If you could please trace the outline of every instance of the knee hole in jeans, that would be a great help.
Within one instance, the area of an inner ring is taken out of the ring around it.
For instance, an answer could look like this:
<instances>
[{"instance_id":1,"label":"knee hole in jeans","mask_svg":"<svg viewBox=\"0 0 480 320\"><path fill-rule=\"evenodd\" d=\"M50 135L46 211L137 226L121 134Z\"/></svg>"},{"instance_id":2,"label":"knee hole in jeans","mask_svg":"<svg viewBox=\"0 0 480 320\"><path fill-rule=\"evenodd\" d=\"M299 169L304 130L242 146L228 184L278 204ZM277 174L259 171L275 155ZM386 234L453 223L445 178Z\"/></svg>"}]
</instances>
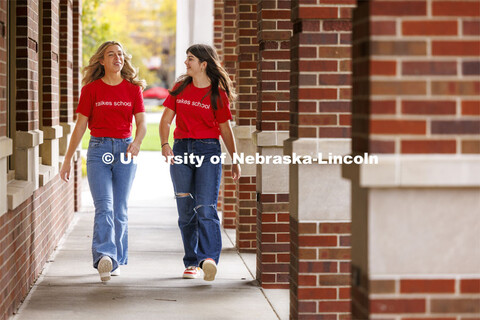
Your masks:
<instances>
[{"instance_id":1,"label":"knee hole in jeans","mask_svg":"<svg viewBox=\"0 0 480 320\"><path fill-rule=\"evenodd\" d=\"M196 212L199 208L204 207L212 207L214 209L217 207L213 204L211 205L197 205L194 209Z\"/></svg>"},{"instance_id":2,"label":"knee hole in jeans","mask_svg":"<svg viewBox=\"0 0 480 320\"><path fill-rule=\"evenodd\" d=\"M192 194L190 193L177 193L175 194L176 198L184 198L188 197L193 198Z\"/></svg>"}]
</instances>

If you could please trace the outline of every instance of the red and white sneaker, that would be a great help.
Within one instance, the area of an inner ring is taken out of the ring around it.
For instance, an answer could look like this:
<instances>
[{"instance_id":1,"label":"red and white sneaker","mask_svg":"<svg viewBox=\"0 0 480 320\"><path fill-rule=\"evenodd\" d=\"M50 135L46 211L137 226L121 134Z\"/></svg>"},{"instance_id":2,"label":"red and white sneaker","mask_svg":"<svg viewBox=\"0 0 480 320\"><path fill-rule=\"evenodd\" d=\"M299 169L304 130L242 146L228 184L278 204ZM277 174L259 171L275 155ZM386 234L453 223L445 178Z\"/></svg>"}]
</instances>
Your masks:
<instances>
[{"instance_id":1,"label":"red and white sneaker","mask_svg":"<svg viewBox=\"0 0 480 320\"><path fill-rule=\"evenodd\" d=\"M190 267L186 268L183 274L183 278L186 279L194 279L198 277L199 273L199 268L195 266L188 266Z\"/></svg>"},{"instance_id":2,"label":"red and white sneaker","mask_svg":"<svg viewBox=\"0 0 480 320\"><path fill-rule=\"evenodd\" d=\"M217 271L217 269L216 264L214 260L210 258L204 260L202 265L202 269L204 273L204 280L207 281L213 281L215 278Z\"/></svg>"}]
</instances>

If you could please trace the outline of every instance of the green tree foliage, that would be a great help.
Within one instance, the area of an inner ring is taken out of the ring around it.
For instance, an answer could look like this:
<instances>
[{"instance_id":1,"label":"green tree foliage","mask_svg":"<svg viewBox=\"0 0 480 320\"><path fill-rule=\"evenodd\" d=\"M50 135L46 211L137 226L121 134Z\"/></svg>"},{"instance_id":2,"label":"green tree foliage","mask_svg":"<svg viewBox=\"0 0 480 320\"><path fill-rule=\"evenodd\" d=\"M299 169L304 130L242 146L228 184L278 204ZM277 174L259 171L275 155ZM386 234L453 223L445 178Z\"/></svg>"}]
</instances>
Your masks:
<instances>
[{"instance_id":1,"label":"green tree foliage","mask_svg":"<svg viewBox=\"0 0 480 320\"><path fill-rule=\"evenodd\" d=\"M108 40L116 40L123 44L127 52L133 56L132 61L134 66L139 69L140 77L146 79L148 84L160 83L159 74L148 70L147 63L154 56L161 57L164 63L169 60L162 56L163 52L175 53L170 47L174 46L174 41L176 18L176 0L84 0L82 21L83 27L83 64L87 64L89 59L101 43Z\"/></svg>"},{"instance_id":2,"label":"green tree foliage","mask_svg":"<svg viewBox=\"0 0 480 320\"><path fill-rule=\"evenodd\" d=\"M97 12L101 2L101 0L84 0L82 3L82 51L82 61L84 66L88 64L89 58L92 56L99 45L107 40L110 32L110 25L104 21L100 21Z\"/></svg>"}]
</instances>

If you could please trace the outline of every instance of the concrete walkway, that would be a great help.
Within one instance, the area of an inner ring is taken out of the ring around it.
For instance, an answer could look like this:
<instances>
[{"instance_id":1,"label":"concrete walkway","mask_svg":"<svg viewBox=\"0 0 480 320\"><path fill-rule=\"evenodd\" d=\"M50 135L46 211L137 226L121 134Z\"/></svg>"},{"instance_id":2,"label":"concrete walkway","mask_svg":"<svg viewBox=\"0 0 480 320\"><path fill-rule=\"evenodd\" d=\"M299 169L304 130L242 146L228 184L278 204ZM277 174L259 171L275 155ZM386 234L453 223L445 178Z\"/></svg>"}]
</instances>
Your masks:
<instances>
[{"instance_id":1,"label":"concrete walkway","mask_svg":"<svg viewBox=\"0 0 480 320\"><path fill-rule=\"evenodd\" d=\"M176 208L168 168L158 152L141 152L137 174L130 197L129 222L129 265L121 267L121 276L112 278L108 283L102 284L96 271L91 264L91 243L93 219L93 205L87 185L82 195L83 210L76 214L75 220L17 314L14 320L59 319L234 319L288 319L288 290L261 290L253 277L255 270L255 254L238 254L232 242L235 238L234 230L223 231L223 250L215 282L206 282L202 279L187 280L180 278L184 269L182 261L183 249L177 222Z\"/></svg>"}]
</instances>

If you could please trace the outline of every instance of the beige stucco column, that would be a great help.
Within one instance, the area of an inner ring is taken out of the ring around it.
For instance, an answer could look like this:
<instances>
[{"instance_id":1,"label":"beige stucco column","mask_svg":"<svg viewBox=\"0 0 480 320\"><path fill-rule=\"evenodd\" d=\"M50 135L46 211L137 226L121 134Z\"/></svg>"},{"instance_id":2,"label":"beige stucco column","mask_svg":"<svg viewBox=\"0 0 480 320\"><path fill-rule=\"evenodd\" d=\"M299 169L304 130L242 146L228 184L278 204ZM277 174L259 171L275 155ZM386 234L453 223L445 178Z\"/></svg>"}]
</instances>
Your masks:
<instances>
[{"instance_id":1,"label":"beige stucco column","mask_svg":"<svg viewBox=\"0 0 480 320\"><path fill-rule=\"evenodd\" d=\"M350 182L342 178L341 169L341 164L315 164L297 165L290 165L290 174L291 216L300 221L330 220L335 221L350 221ZM291 155L294 153L298 156L309 156L315 159L321 152L322 156L322 160L326 161L329 154L342 156L350 153L351 143L351 139L331 138L333 139L317 138L301 138L294 140L289 139L285 143L285 153Z\"/></svg>"},{"instance_id":2,"label":"beige stucco column","mask_svg":"<svg viewBox=\"0 0 480 320\"><path fill-rule=\"evenodd\" d=\"M42 163L40 164L39 183L40 186L46 185L59 171L59 154L59 138L61 138L63 134L63 127L59 125L55 126L49 127L43 127L42 130L44 134L44 141L40 148L40 154L42 159Z\"/></svg>"},{"instance_id":3,"label":"beige stucco column","mask_svg":"<svg viewBox=\"0 0 480 320\"><path fill-rule=\"evenodd\" d=\"M63 156L65 155L67 150L69 141L70 141L70 137L73 132L75 125L74 121L69 123L60 123L60 125L63 129L63 134L59 139L59 147L60 155Z\"/></svg>"},{"instance_id":4,"label":"beige stucco column","mask_svg":"<svg viewBox=\"0 0 480 320\"><path fill-rule=\"evenodd\" d=\"M43 143L43 132L40 130L31 130L27 132L23 131L16 131L16 146L15 169L15 180L25 180L34 183L34 189L38 189L38 171L39 145Z\"/></svg>"},{"instance_id":5,"label":"beige stucco column","mask_svg":"<svg viewBox=\"0 0 480 320\"><path fill-rule=\"evenodd\" d=\"M254 143L253 137L253 133L255 130L255 126L241 126L237 125L232 128L233 130L237 146L237 151L246 155L254 155L256 151L256 147ZM242 172L242 176L251 176L256 174L256 164L243 164L241 166Z\"/></svg>"},{"instance_id":6,"label":"beige stucco column","mask_svg":"<svg viewBox=\"0 0 480 320\"><path fill-rule=\"evenodd\" d=\"M16 131L15 164L15 179L9 182L7 186L8 205L10 210L15 208L33 194L34 190L38 189L39 185L39 146L43 141L43 132L40 130L32 130L28 131Z\"/></svg>"},{"instance_id":7,"label":"beige stucco column","mask_svg":"<svg viewBox=\"0 0 480 320\"><path fill-rule=\"evenodd\" d=\"M271 193L279 193L283 194L288 193L289 188L288 187L289 182L288 175L288 165L284 164L259 164L256 166L257 170L257 192L270 194ZM284 156L284 149L283 147L284 141L288 139L289 135L288 131L283 132L279 131L267 131L265 132L256 132L254 137L257 149L260 155L265 157L270 156Z\"/></svg>"},{"instance_id":8,"label":"beige stucco column","mask_svg":"<svg viewBox=\"0 0 480 320\"><path fill-rule=\"evenodd\" d=\"M0 137L0 197L1 195L0 204L0 215L8 211L7 192L7 186L8 178L7 180L8 162L8 158L12 153L12 139L5 137Z\"/></svg>"},{"instance_id":9,"label":"beige stucco column","mask_svg":"<svg viewBox=\"0 0 480 320\"><path fill-rule=\"evenodd\" d=\"M60 152L59 147L60 145L59 140L63 135L63 127L59 125L55 126L49 127L43 127L42 130L44 134L44 141L42 145L41 150L42 163L46 165L53 166L55 169L55 173L59 172L58 171L59 156Z\"/></svg>"}]
</instances>

